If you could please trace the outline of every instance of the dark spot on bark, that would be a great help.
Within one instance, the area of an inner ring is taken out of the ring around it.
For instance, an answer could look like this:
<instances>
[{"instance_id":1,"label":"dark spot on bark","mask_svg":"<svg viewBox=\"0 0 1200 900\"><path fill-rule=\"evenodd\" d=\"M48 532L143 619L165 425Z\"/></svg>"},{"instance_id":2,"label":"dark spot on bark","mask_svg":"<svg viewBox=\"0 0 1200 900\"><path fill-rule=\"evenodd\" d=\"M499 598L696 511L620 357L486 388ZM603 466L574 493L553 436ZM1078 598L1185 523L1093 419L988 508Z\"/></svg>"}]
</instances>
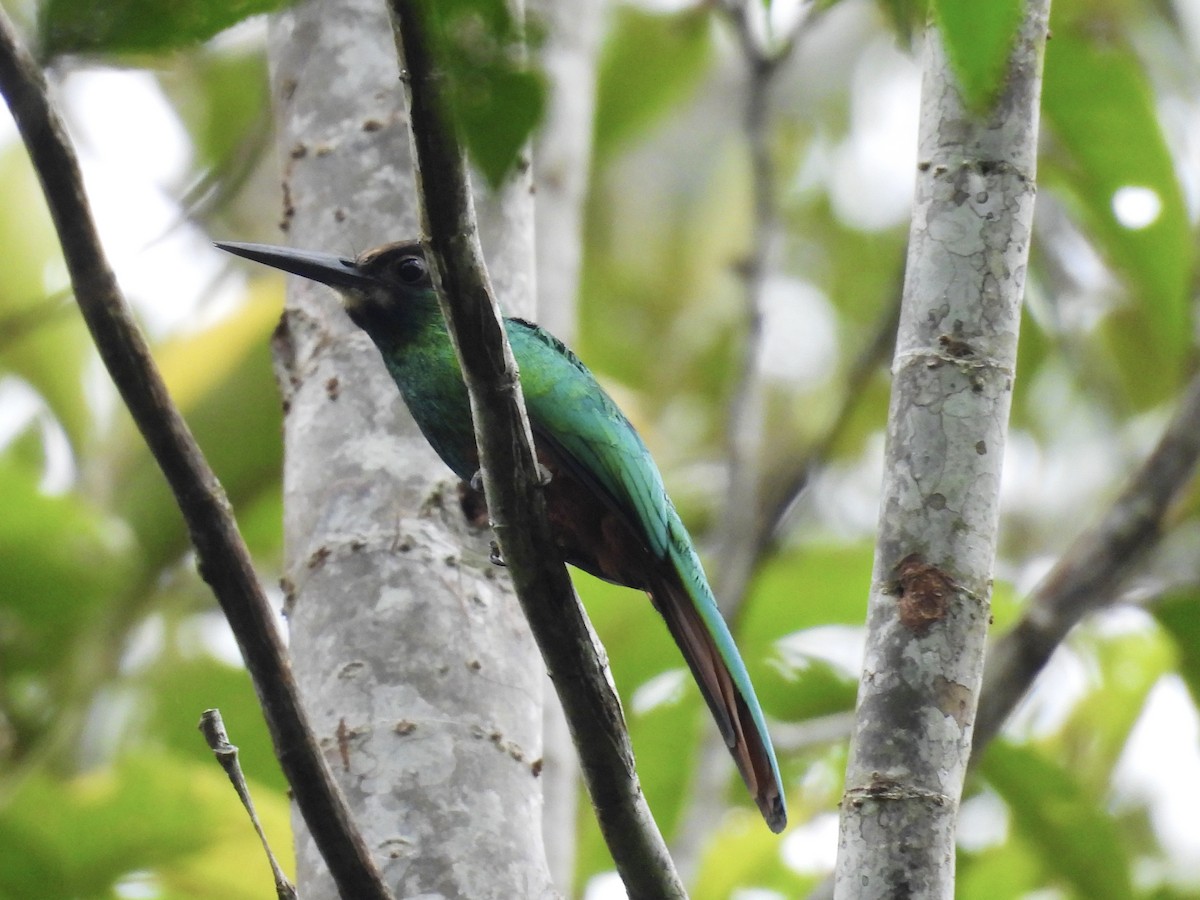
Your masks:
<instances>
[{"instance_id":1,"label":"dark spot on bark","mask_svg":"<svg viewBox=\"0 0 1200 900\"><path fill-rule=\"evenodd\" d=\"M279 586L284 595L284 599L282 611L285 618L290 616L294 608L296 600L296 591L294 583L288 577L281 577L279 580Z\"/></svg>"},{"instance_id":2,"label":"dark spot on bark","mask_svg":"<svg viewBox=\"0 0 1200 900\"><path fill-rule=\"evenodd\" d=\"M339 720L336 732L337 747L342 761L344 771L348 773L350 770L350 740L352 733L345 723L345 718Z\"/></svg>"},{"instance_id":3,"label":"dark spot on bark","mask_svg":"<svg viewBox=\"0 0 1200 900\"><path fill-rule=\"evenodd\" d=\"M410 721L401 719L393 727L393 732L399 736L406 736L411 734L417 729L417 725Z\"/></svg>"},{"instance_id":4,"label":"dark spot on bark","mask_svg":"<svg viewBox=\"0 0 1200 900\"><path fill-rule=\"evenodd\" d=\"M320 547L309 556L307 563L308 569L317 569L331 554L331 550L325 546Z\"/></svg>"},{"instance_id":5,"label":"dark spot on bark","mask_svg":"<svg viewBox=\"0 0 1200 900\"><path fill-rule=\"evenodd\" d=\"M467 664L469 670L479 672L482 668L482 663L478 660L474 659L468 661Z\"/></svg>"},{"instance_id":6,"label":"dark spot on bark","mask_svg":"<svg viewBox=\"0 0 1200 900\"><path fill-rule=\"evenodd\" d=\"M346 211L343 208L339 207L334 210L334 218L336 222L340 223L345 221L347 217Z\"/></svg>"},{"instance_id":7,"label":"dark spot on bark","mask_svg":"<svg viewBox=\"0 0 1200 900\"><path fill-rule=\"evenodd\" d=\"M384 127L384 123L377 119L371 118L364 121L362 125L362 130L367 133L371 133L379 131Z\"/></svg>"},{"instance_id":8,"label":"dark spot on bark","mask_svg":"<svg viewBox=\"0 0 1200 900\"><path fill-rule=\"evenodd\" d=\"M945 509L947 504L945 496L940 493L933 493L928 499L927 503L930 508L940 511Z\"/></svg>"},{"instance_id":9,"label":"dark spot on bark","mask_svg":"<svg viewBox=\"0 0 1200 900\"><path fill-rule=\"evenodd\" d=\"M337 376L332 376L325 382L325 390L330 400L335 402L338 398L340 393L340 382Z\"/></svg>"},{"instance_id":10,"label":"dark spot on bark","mask_svg":"<svg viewBox=\"0 0 1200 900\"><path fill-rule=\"evenodd\" d=\"M987 448L986 441L981 440L976 443L975 448L978 455L986 455L988 451Z\"/></svg>"},{"instance_id":11,"label":"dark spot on bark","mask_svg":"<svg viewBox=\"0 0 1200 900\"><path fill-rule=\"evenodd\" d=\"M544 766L544 762L543 758L539 758L530 763L530 769L531 773L535 778L540 776Z\"/></svg>"},{"instance_id":12,"label":"dark spot on bark","mask_svg":"<svg viewBox=\"0 0 1200 900\"><path fill-rule=\"evenodd\" d=\"M973 349L968 342L959 339L947 334L943 334L939 336L938 341L945 352L950 356L957 359L962 359L971 357L975 355Z\"/></svg>"},{"instance_id":13,"label":"dark spot on bark","mask_svg":"<svg viewBox=\"0 0 1200 900\"><path fill-rule=\"evenodd\" d=\"M308 147L302 142L297 142L292 148L289 153L291 159L302 159L308 154Z\"/></svg>"},{"instance_id":14,"label":"dark spot on bark","mask_svg":"<svg viewBox=\"0 0 1200 900\"><path fill-rule=\"evenodd\" d=\"M955 588L952 579L935 566L929 564L918 554L911 554L899 563L896 570L899 588L898 609L901 624L918 636L924 636L933 625L945 618Z\"/></svg>"}]
</instances>

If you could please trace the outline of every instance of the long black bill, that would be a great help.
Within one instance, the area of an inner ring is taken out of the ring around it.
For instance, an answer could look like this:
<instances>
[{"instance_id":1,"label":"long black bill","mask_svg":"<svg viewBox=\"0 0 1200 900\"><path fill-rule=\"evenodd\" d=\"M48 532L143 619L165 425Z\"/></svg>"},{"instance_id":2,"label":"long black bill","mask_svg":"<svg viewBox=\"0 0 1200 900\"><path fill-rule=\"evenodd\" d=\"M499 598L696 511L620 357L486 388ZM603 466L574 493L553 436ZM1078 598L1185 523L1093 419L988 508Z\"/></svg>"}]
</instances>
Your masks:
<instances>
[{"instance_id":1,"label":"long black bill","mask_svg":"<svg viewBox=\"0 0 1200 900\"><path fill-rule=\"evenodd\" d=\"M262 244L233 242L215 242L216 247L241 257L337 288L367 287L373 280L361 271L355 260L326 253L313 252Z\"/></svg>"}]
</instances>

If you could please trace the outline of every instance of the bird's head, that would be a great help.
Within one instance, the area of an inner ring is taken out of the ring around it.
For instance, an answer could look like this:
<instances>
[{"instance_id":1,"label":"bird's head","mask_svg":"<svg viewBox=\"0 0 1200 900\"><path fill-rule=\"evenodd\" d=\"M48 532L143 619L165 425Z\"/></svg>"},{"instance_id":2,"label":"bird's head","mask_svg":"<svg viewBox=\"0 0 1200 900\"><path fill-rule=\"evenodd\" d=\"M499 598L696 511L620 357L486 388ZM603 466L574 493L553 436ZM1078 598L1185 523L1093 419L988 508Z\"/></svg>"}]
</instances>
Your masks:
<instances>
[{"instance_id":1,"label":"bird's head","mask_svg":"<svg viewBox=\"0 0 1200 900\"><path fill-rule=\"evenodd\" d=\"M436 295L423 247L417 242L398 242L381 246L354 258L254 243L217 242L216 247L234 254L330 286L337 291L350 318L379 342L383 336L404 331L406 322L415 310L436 307Z\"/></svg>"}]
</instances>

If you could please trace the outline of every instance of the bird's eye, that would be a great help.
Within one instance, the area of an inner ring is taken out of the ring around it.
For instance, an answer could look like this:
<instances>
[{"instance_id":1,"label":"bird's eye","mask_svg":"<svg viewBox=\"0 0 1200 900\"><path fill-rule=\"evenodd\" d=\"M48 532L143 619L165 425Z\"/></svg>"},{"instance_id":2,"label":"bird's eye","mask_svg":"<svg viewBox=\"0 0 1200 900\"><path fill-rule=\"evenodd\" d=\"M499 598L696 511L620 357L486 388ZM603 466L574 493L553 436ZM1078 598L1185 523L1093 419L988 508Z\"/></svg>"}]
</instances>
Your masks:
<instances>
[{"instance_id":1,"label":"bird's eye","mask_svg":"<svg viewBox=\"0 0 1200 900\"><path fill-rule=\"evenodd\" d=\"M406 256L399 260L395 267L395 273L399 280L410 285L416 285L426 280L429 275L425 261L417 256Z\"/></svg>"}]
</instances>

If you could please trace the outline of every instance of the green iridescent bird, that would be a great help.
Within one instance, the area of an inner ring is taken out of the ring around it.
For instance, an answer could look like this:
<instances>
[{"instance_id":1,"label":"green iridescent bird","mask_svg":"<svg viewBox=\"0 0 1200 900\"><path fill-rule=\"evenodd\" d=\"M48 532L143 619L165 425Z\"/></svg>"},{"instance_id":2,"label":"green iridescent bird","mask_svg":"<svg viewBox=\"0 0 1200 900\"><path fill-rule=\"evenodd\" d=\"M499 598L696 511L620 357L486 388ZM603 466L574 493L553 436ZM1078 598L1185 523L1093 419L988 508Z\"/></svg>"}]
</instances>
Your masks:
<instances>
[{"instance_id":1,"label":"green iridescent bird","mask_svg":"<svg viewBox=\"0 0 1200 900\"><path fill-rule=\"evenodd\" d=\"M759 704L736 645L719 611L692 543L665 490L661 476L640 436L593 376L568 348L541 328L522 319L505 319L506 330L518 367L539 461L552 475L546 489L547 511L565 561L610 582L646 591L667 625L694 676L744 780L770 828L777 833L786 825L786 811L779 770ZM459 478L470 481L479 468L468 397L420 244L388 244L354 259L256 244L218 243L220 249L336 288L351 319L371 337L419 428L437 453Z\"/></svg>"}]
</instances>

